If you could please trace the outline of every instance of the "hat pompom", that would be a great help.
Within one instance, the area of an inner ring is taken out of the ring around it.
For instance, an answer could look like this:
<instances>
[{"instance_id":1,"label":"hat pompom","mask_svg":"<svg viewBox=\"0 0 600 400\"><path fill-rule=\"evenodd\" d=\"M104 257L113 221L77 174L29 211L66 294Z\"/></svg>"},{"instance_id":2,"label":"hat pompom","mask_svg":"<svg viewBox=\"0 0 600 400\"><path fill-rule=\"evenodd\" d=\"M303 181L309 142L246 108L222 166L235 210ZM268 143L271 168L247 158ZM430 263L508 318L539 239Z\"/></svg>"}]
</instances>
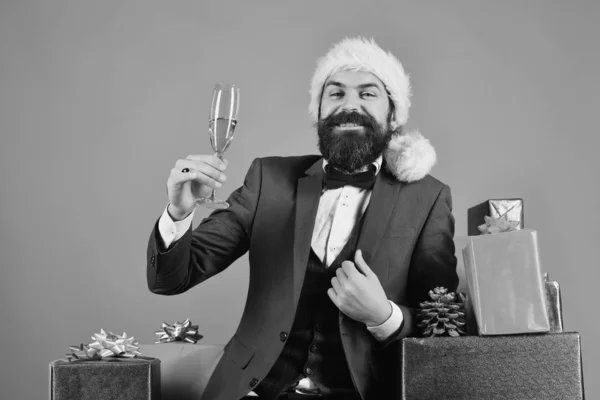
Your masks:
<instances>
[{"instance_id":1,"label":"hat pompom","mask_svg":"<svg viewBox=\"0 0 600 400\"><path fill-rule=\"evenodd\" d=\"M399 135L395 135L390 142L388 147L384 152L387 168L399 181L408 182L412 182L417 181L425 177L435 165L437 161L437 156L435 150L428 139L422 136L420 132L413 130Z\"/></svg>"}]
</instances>

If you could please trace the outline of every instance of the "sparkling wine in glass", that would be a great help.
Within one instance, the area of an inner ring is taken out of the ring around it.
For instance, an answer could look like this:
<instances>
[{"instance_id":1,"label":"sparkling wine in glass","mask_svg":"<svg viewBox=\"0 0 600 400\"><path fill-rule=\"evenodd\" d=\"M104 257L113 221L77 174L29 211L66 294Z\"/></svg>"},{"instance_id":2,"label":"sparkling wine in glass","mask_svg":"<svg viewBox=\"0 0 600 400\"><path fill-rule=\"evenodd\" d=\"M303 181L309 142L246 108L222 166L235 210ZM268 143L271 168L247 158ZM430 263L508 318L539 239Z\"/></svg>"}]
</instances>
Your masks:
<instances>
[{"instance_id":1,"label":"sparkling wine in glass","mask_svg":"<svg viewBox=\"0 0 600 400\"><path fill-rule=\"evenodd\" d=\"M234 85L228 84L220 83L214 86L211 106L209 114L209 132L210 142L214 152L214 155L222 159L225 152L231 143L237 123L237 118L239 107L239 88ZM205 207L215 209L224 209L229 207L229 204L225 201L215 197L215 190L213 189L209 197L196 199L196 203Z\"/></svg>"}]
</instances>

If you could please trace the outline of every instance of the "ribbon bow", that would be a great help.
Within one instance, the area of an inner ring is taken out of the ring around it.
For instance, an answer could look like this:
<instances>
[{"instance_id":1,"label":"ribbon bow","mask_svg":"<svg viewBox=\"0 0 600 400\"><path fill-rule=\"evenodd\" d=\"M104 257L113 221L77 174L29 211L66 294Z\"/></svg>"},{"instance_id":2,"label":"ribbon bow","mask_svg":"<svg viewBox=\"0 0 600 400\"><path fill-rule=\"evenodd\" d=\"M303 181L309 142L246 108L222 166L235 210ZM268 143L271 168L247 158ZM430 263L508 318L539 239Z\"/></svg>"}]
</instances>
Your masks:
<instances>
[{"instance_id":1,"label":"ribbon bow","mask_svg":"<svg viewBox=\"0 0 600 400\"><path fill-rule=\"evenodd\" d=\"M505 232L515 231L519 224L519 221L508 221L506 213L500 217L496 219L488 216L484 216L485 224L483 224L478 226L479 231L483 234L493 234Z\"/></svg>"},{"instance_id":2,"label":"ribbon bow","mask_svg":"<svg viewBox=\"0 0 600 400\"><path fill-rule=\"evenodd\" d=\"M326 189L337 189L347 185L349 185L364 189L371 189L373 186L376 178L375 173L376 169L374 165L370 164L367 171L351 174L346 174L336 169L329 165L327 165L324 179Z\"/></svg>"},{"instance_id":3,"label":"ribbon bow","mask_svg":"<svg viewBox=\"0 0 600 400\"><path fill-rule=\"evenodd\" d=\"M101 360L107 358L134 358L141 354L139 350L138 342L136 342L134 336L130 337L124 332L122 336L117 335L110 332L108 333L101 329L101 333L96 333L91 337L94 341L87 345L81 344L78 346L70 346L71 354L67 354L67 358L70 362L74 359L85 360Z\"/></svg>"},{"instance_id":4,"label":"ribbon bow","mask_svg":"<svg viewBox=\"0 0 600 400\"><path fill-rule=\"evenodd\" d=\"M177 341L185 341L194 344L203 337L198 331L199 325L192 325L189 318L182 322L176 322L172 325L162 322L162 329L155 331L155 333L158 337L158 340L153 343L167 343Z\"/></svg>"}]
</instances>

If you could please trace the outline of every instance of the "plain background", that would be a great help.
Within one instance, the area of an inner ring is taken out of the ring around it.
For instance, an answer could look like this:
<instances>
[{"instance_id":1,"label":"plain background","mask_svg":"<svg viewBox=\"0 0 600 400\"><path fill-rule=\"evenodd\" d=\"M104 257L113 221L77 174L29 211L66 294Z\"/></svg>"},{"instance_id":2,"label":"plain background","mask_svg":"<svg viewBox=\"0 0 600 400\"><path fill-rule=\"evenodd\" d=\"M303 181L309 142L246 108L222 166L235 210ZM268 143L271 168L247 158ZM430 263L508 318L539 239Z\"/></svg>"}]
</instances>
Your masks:
<instances>
[{"instance_id":1,"label":"plain background","mask_svg":"<svg viewBox=\"0 0 600 400\"><path fill-rule=\"evenodd\" d=\"M525 204L525 226L538 231L543 269L562 284L565 330L581 332L588 399L600 398L600 347L597 343L600 326L597 314L599 218L598 209L600 160L598 135L600 54L598 50L600 7L598 1L333 1L259 2L145 1L2 1L0 5L0 157L1 368L2 398L47 399L49 362L66 354L70 345L90 342L90 335L103 329L133 335L142 343L152 343L161 323L191 318L200 328L204 343L225 343L238 325L247 291L247 257L243 257L225 272L187 293L173 297L153 296L146 287L146 245L150 230L166 204L165 181L175 161L190 154L211 153L206 126L212 85L220 81L238 83L242 94L238 128L227 158L231 161L227 184L218 193L225 197L240 185L252 160L259 156L316 153L316 134L307 113L309 84L316 62L332 44L346 36L369 35L401 59L412 80L414 95L408 128L418 128L434 145L440 159L432 174L452 187L457 235L466 235L466 209L489 198L523 197ZM196 222L208 214L200 209Z\"/></svg>"}]
</instances>

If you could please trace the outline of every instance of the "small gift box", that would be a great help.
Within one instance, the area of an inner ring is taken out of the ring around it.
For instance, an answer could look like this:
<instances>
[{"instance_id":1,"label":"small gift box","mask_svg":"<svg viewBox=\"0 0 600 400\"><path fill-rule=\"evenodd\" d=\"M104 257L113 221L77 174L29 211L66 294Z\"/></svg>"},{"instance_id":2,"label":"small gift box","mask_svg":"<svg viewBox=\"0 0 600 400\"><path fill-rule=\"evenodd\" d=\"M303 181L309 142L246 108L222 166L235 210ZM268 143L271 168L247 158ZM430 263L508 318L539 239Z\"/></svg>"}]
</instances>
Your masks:
<instances>
[{"instance_id":1,"label":"small gift box","mask_svg":"<svg viewBox=\"0 0 600 400\"><path fill-rule=\"evenodd\" d=\"M509 199L491 199L473 207L468 210L468 235L478 235L482 233L479 227L485 223L485 216L495 219L505 218L507 221L516 223L515 230L519 230L524 229L524 214L523 199L517 198Z\"/></svg>"},{"instance_id":2,"label":"small gift box","mask_svg":"<svg viewBox=\"0 0 600 400\"><path fill-rule=\"evenodd\" d=\"M560 287L558 281L550 281L547 272L544 277L546 292L546 299L548 314L550 325L550 332L555 333L563 332L562 305L562 301L560 293Z\"/></svg>"},{"instance_id":3,"label":"small gift box","mask_svg":"<svg viewBox=\"0 0 600 400\"><path fill-rule=\"evenodd\" d=\"M496 336L483 337L477 336L418 338L403 338L401 345L401 379L397 379L396 397L405 400L470 400L530 399L559 400L576 400L584 398L580 337L579 333L570 333Z\"/></svg>"},{"instance_id":4,"label":"small gift box","mask_svg":"<svg viewBox=\"0 0 600 400\"><path fill-rule=\"evenodd\" d=\"M477 330L480 335L493 335L549 332L550 328L548 316L545 285L542 276L536 230L522 230L489 235L471 236L468 244L463 250L463 256L468 289L468 307L472 308L477 324Z\"/></svg>"},{"instance_id":5,"label":"small gift box","mask_svg":"<svg viewBox=\"0 0 600 400\"><path fill-rule=\"evenodd\" d=\"M50 363L50 400L160 400L160 360L153 358L140 356L139 347L132 337L128 337L125 333L121 336L101 330L101 333L93 336L94 342L87 345L72 346L66 360L56 360Z\"/></svg>"}]
</instances>

